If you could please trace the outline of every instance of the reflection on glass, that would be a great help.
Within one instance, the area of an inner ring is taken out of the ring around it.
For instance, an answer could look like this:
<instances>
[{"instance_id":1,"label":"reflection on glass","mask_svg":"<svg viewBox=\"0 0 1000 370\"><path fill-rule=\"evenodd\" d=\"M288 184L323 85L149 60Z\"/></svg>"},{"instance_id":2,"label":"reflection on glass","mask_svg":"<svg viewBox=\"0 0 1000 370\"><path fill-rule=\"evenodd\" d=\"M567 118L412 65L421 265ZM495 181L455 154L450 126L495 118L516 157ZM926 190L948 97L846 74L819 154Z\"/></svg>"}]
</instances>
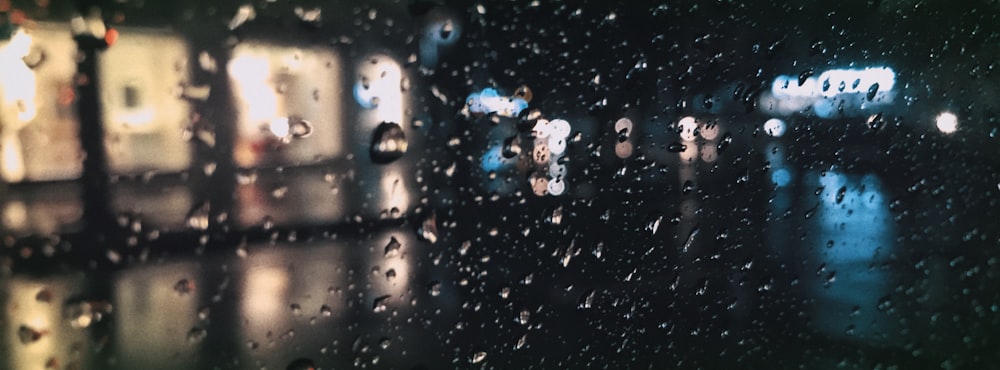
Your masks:
<instances>
[{"instance_id":1,"label":"reflection on glass","mask_svg":"<svg viewBox=\"0 0 1000 370\"><path fill-rule=\"evenodd\" d=\"M114 280L115 337L128 339L115 341L116 351L120 355L123 368L145 368L166 366L173 368L195 368L199 362L206 322L199 317L199 308L208 302L201 302L201 297L208 296L211 287L202 280L204 273L200 270L207 267L195 262L181 262L158 266L145 266L141 269L129 269ZM219 336L223 333L211 333Z\"/></svg>"},{"instance_id":2,"label":"reflection on glass","mask_svg":"<svg viewBox=\"0 0 1000 370\"><path fill-rule=\"evenodd\" d=\"M760 105L763 111L772 115L785 116L809 112L821 118L833 118L839 116L853 117L869 114L875 109L881 109L893 103L895 98L896 73L891 67L871 67L856 69L831 69L820 72L817 77L804 73L800 76L782 75L775 78L770 89L760 96Z\"/></svg>"},{"instance_id":3,"label":"reflection on glass","mask_svg":"<svg viewBox=\"0 0 1000 370\"><path fill-rule=\"evenodd\" d=\"M816 299L814 307L814 325L829 336L863 340L882 345L893 339L892 318L880 308L881 301L890 291L893 283L888 272L879 267L890 259L895 233L880 179L872 175L860 176L848 175L835 171L827 171L823 174L809 173L806 180L822 188L814 217L818 232L814 243L813 256L818 265L813 272L818 278L811 292Z\"/></svg>"},{"instance_id":4,"label":"reflection on glass","mask_svg":"<svg viewBox=\"0 0 1000 370\"><path fill-rule=\"evenodd\" d=\"M53 364L68 367L86 364L93 350L89 348L86 329L72 326L70 317L64 317L64 309L72 305L74 297L82 290L85 281L66 275L37 279L22 277L9 278L4 284L6 292L0 296L0 300L3 304L5 319L0 322L0 326L4 333L0 339L0 352L5 353L0 360L0 367L15 369L39 369L52 368Z\"/></svg>"},{"instance_id":5,"label":"reflection on glass","mask_svg":"<svg viewBox=\"0 0 1000 370\"><path fill-rule=\"evenodd\" d=\"M243 41L235 47L227 68L231 80L238 118L234 158L238 166L244 168L306 164L335 157L341 153L343 145L340 74L340 58L331 50L319 47L306 48L272 44L255 41Z\"/></svg>"},{"instance_id":6,"label":"reflection on glass","mask_svg":"<svg viewBox=\"0 0 1000 370\"><path fill-rule=\"evenodd\" d=\"M181 134L189 119L191 108L188 103L180 98L180 88L186 83L188 71L188 43L166 30L123 27L118 29L118 40L100 55L99 69L101 98L105 113L106 141L110 169L115 174L135 174L150 170L176 172L187 169L191 161L191 153L188 144Z\"/></svg>"},{"instance_id":7,"label":"reflection on glass","mask_svg":"<svg viewBox=\"0 0 1000 370\"><path fill-rule=\"evenodd\" d=\"M0 88L0 155L0 178L8 182L61 180L78 177L82 169L77 131L78 123L73 111L75 97L73 78L76 71L75 52L76 46L64 24L37 22L28 27L19 28L9 41L0 41Z\"/></svg>"},{"instance_id":8,"label":"reflection on glass","mask_svg":"<svg viewBox=\"0 0 1000 370\"><path fill-rule=\"evenodd\" d=\"M341 221L353 204L347 203L351 198L352 189L348 186L350 174L329 172L325 175L312 168L286 170L282 173L268 171L248 172L238 175L236 217L239 226L245 228L271 223L283 226L328 223ZM400 198L394 198L395 206L401 206Z\"/></svg>"}]
</instances>

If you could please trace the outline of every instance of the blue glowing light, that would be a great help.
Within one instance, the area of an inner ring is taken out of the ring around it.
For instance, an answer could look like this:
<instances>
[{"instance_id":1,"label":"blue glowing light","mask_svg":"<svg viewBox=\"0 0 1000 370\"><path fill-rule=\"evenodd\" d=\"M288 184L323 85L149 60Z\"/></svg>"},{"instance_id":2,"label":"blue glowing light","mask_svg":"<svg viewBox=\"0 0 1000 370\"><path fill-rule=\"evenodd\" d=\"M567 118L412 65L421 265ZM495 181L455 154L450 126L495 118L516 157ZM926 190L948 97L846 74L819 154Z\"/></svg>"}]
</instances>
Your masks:
<instances>
[{"instance_id":1,"label":"blue glowing light","mask_svg":"<svg viewBox=\"0 0 1000 370\"><path fill-rule=\"evenodd\" d=\"M503 167L507 164L502 155L502 150L500 146L493 146L481 157L480 166L485 171L494 171L498 170Z\"/></svg>"},{"instance_id":2,"label":"blue glowing light","mask_svg":"<svg viewBox=\"0 0 1000 370\"><path fill-rule=\"evenodd\" d=\"M791 181L792 176L790 171L784 168L781 168L776 170L771 173L771 179L773 183L779 187L784 187L788 185Z\"/></svg>"},{"instance_id":3,"label":"blue glowing light","mask_svg":"<svg viewBox=\"0 0 1000 370\"><path fill-rule=\"evenodd\" d=\"M494 88L484 88L481 92L470 94L466 100L469 112L476 114L495 114L506 117L515 117L524 109L528 108L528 102L521 98L502 96Z\"/></svg>"}]
</instances>

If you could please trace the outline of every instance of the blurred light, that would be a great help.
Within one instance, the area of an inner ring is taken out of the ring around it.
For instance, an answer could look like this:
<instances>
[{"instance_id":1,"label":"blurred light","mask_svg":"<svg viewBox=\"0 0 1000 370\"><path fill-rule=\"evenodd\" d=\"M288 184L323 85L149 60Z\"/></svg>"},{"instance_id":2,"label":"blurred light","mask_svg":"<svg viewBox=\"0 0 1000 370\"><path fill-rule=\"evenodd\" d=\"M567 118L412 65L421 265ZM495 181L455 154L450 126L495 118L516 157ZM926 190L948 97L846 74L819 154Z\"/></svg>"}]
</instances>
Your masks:
<instances>
[{"instance_id":1,"label":"blurred light","mask_svg":"<svg viewBox=\"0 0 1000 370\"><path fill-rule=\"evenodd\" d=\"M480 164L482 169L488 172L498 170L506 165L502 155L502 146L498 145L490 148L486 153L482 156Z\"/></svg>"},{"instance_id":2,"label":"blurred light","mask_svg":"<svg viewBox=\"0 0 1000 370\"><path fill-rule=\"evenodd\" d=\"M36 73L25 64L23 58L30 53L33 41L32 37L19 28L7 44L0 47L0 91L3 98L0 108L0 121L4 122L7 130L17 131L25 124L35 118L37 111L35 99L36 91ZM10 111L16 112L16 121L4 119Z\"/></svg>"},{"instance_id":3,"label":"blurred light","mask_svg":"<svg viewBox=\"0 0 1000 370\"><path fill-rule=\"evenodd\" d=\"M384 55L377 55L365 59L359 70L361 77L355 84L354 91L355 100L362 108L375 110L374 122L387 122L402 123L404 113L402 88L403 80L402 71L399 64L389 57Z\"/></svg>"},{"instance_id":4,"label":"blurred light","mask_svg":"<svg viewBox=\"0 0 1000 370\"><path fill-rule=\"evenodd\" d=\"M790 182L792 177L790 171L786 169L782 168L776 170L771 173L771 179L773 183L779 187L783 187L787 186Z\"/></svg>"},{"instance_id":5,"label":"blurred light","mask_svg":"<svg viewBox=\"0 0 1000 370\"><path fill-rule=\"evenodd\" d=\"M768 119L764 124L764 129L767 134L774 137L782 137L786 130L786 126L784 121L776 118Z\"/></svg>"},{"instance_id":6,"label":"blurred light","mask_svg":"<svg viewBox=\"0 0 1000 370\"><path fill-rule=\"evenodd\" d=\"M227 27L231 30L233 30L249 20L253 20L256 15L253 5L241 5L238 9L236 13L230 21Z\"/></svg>"},{"instance_id":7,"label":"blurred light","mask_svg":"<svg viewBox=\"0 0 1000 370\"><path fill-rule=\"evenodd\" d=\"M270 132L274 135L279 138L284 138L288 137L290 132L289 121L288 117L276 117L269 122L268 128Z\"/></svg>"},{"instance_id":8,"label":"blurred light","mask_svg":"<svg viewBox=\"0 0 1000 370\"><path fill-rule=\"evenodd\" d=\"M551 154L558 156L564 153L566 149L566 142L565 137L549 136L548 140L548 144L549 148Z\"/></svg>"},{"instance_id":9,"label":"blurred light","mask_svg":"<svg viewBox=\"0 0 1000 370\"><path fill-rule=\"evenodd\" d=\"M0 157L2 157L2 168L0 168L0 174L5 181L10 182L21 182L26 176L26 169L22 152L21 143L18 137L15 135L16 131L9 133L4 133L0 138Z\"/></svg>"},{"instance_id":10,"label":"blurred light","mask_svg":"<svg viewBox=\"0 0 1000 370\"><path fill-rule=\"evenodd\" d=\"M154 121L155 115L153 108L147 108L124 112L115 112L112 122L125 125L132 128L139 128L148 126Z\"/></svg>"},{"instance_id":11,"label":"blurred light","mask_svg":"<svg viewBox=\"0 0 1000 370\"><path fill-rule=\"evenodd\" d=\"M257 124L268 122L277 115L278 107L278 96L268 79L271 73L271 67L267 57L246 53L234 57L229 63L228 71L234 82L234 89L242 98L247 116L245 122L251 126L243 129L255 131Z\"/></svg>"},{"instance_id":12,"label":"blurred light","mask_svg":"<svg viewBox=\"0 0 1000 370\"><path fill-rule=\"evenodd\" d=\"M486 88L478 93L473 93L468 96L466 100L469 112L476 114L490 114L494 113L504 117L515 117L524 109L528 107L528 103L524 99L517 97L500 96L496 89L490 88Z\"/></svg>"},{"instance_id":13,"label":"blurred light","mask_svg":"<svg viewBox=\"0 0 1000 370\"><path fill-rule=\"evenodd\" d=\"M840 94L866 93L877 84L877 90L887 92L892 90L894 86L896 77L894 72L891 68L885 67L879 67L875 68L855 69L834 69L821 73L818 79L819 94L829 97Z\"/></svg>"},{"instance_id":14,"label":"blurred light","mask_svg":"<svg viewBox=\"0 0 1000 370\"><path fill-rule=\"evenodd\" d=\"M839 114L850 116L857 114L876 106L890 104L895 93L893 89L896 83L896 74L890 67L871 67L859 69L832 69L821 72L818 76L802 78L796 76L780 75L776 77L769 92L762 94L759 102L765 112L780 115L788 115L806 112L811 105L814 114L822 118L832 118Z\"/></svg>"},{"instance_id":15,"label":"blurred light","mask_svg":"<svg viewBox=\"0 0 1000 370\"><path fill-rule=\"evenodd\" d=\"M714 163L718 158L718 152L717 145L710 143L699 147L700 152L700 156L701 160L707 163Z\"/></svg>"},{"instance_id":16,"label":"blurred light","mask_svg":"<svg viewBox=\"0 0 1000 370\"><path fill-rule=\"evenodd\" d=\"M948 112L943 112L936 117L936 125L939 130L943 133L948 134L954 133L958 127L958 123L957 116L952 113Z\"/></svg>"},{"instance_id":17,"label":"blurred light","mask_svg":"<svg viewBox=\"0 0 1000 370\"><path fill-rule=\"evenodd\" d=\"M267 322L273 318L283 316L286 305L282 298L287 296L290 278L288 272L282 268L267 266L258 266L250 269L246 275L245 299L243 305L244 318L252 322L260 321Z\"/></svg>"},{"instance_id":18,"label":"blurred light","mask_svg":"<svg viewBox=\"0 0 1000 370\"><path fill-rule=\"evenodd\" d=\"M720 126L716 123L708 123L701 125L700 134L704 139L709 140L713 140L717 137L720 132Z\"/></svg>"},{"instance_id":19,"label":"blurred light","mask_svg":"<svg viewBox=\"0 0 1000 370\"><path fill-rule=\"evenodd\" d=\"M460 25L450 19L441 19L435 21L429 22L420 41L419 45L421 65L428 68L433 67L437 64L439 59L440 47L454 44L458 39L462 30Z\"/></svg>"},{"instance_id":20,"label":"blurred light","mask_svg":"<svg viewBox=\"0 0 1000 370\"><path fill-rule=\"evenodd\" d=\"M678 128L680 131L680 136L682 140L687 141L694 141L696 137L695 132L698 126L698 125L694 117L687 116L680 119L678 123Z\"/></svg>"},{"instance_id":21,"label":"blurred light","mask_svg":"<svg viewBox=\"0 0 1000 370\"><path fill-rule=\"evenodd\" d=\"M28 210L26 205L22 201L14 200L4 204L2 216L2 224L5 229L12 229L17 230L26 228L28 224Z\"/></svg>"},{"instance_id":22,"label":"blurred light","mask_svg":"<svg viewBox=\"0 0 1000 370\"><path fill-rule=\"evenodd\" d=\"M549 194L554 196L558 196L564 193L566 184L561 178L549 179L547 186L547 190Z\"/></svg>"},{"instance_id":23,"label":"blurred light","mask_svg":"<svg viewBox=\"0 0 1000 370\"><path fill-rule=\"evenodd\" d=\"M624 142L620 142L615 145L615 153L618 158L624 159L630 157L633 153L633 146L629 140Z\"/></svg>"}]
</instances>

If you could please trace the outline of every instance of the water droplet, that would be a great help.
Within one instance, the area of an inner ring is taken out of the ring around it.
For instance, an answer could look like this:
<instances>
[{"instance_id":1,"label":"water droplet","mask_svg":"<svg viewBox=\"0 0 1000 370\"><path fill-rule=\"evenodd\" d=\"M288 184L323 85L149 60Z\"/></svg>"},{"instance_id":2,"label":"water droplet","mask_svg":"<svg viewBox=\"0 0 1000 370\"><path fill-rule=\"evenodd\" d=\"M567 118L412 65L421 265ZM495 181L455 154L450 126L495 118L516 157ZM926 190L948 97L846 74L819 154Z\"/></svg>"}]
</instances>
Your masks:
<instances>
[{"instance_id":1,"label":"water droplet","mask_svg":"<svg viewBox=\"0 0 1000 370\"><path fill-rule=\"evenodd\" d=\"M391 258L396 256L400 254L401 245L395 237L391 237L389 242L384 248L384 258Z\"/></svg>"},{"instance_id":2,"label":"water droplet","mask_svg":"<svg viewBox=\"0 0 1000 370\"><path fill-rule=\"evenodd\" d=\"M187 335L187 339L189 343L197 343L202 341L207 336L207 332L204 328L194 327L188 331Z\"/></svg>"},{"instance_id":3,"label":"water droplet","mask_svg":"<svg viewBox=\"0 0 1000 370\"><path fill-rule=\"evenodd\" d=\"M481 351L472 354L469 359L469 362L474 364L482 362L486 358L487 354L486 352Z\"/></svg>"},{"instance_id":4,"label":"water droplet","mask_svg":"<svg viewBox=\"0 0 1000 370\"><path fill-rule=\"evenodd\" d=\"M648 230L651 234L655 234L657 232L663 217L663 215L658 213L654 213L647 218L647 222L645 228L647 232Z\"/></svg>"},{"instance_id":5,"label":"water droplet","mask_svg":"<svg viewBox=\"0 0 1000 370\"><path fill-rule=\"evenodd\" d=\"M529 87L525 85L520 85L515 91L513 95L515 97L523 99L525 102L530 103L532 99L533 95L532 91Z\"/></svg>"},{"instance_id":6,"label":"water droplet","mask_svg":"<svg viewBox=\"0 0 1000 370\"><path fill-rule=\"evenodd\" d=\"M717 153L721 153L730 145L732 141L732 137L731 133L727 133L723 135L723 136L717 144Z\"/></svg>"},{"instance_id":7,"label":"water droplet","mask_svg":"<svg viewBox=\"0 0 1000 370\"><path fill-rule=\"evenodd\" d=\"M21 325L18 330L18 337L21 343L27 345L35 342L42 338L44 335L48 334L48 331L44 330L35 329L25 325Z\"/></svg>"},{"instance_id":8,"label":"water droplet","mask_svg":"<svg viewBox=\"0 0 1000 370\"><path fill-rule=\"evenodd\" d=\"M807 79L815 74L815 71L812 69L808 69L802 72L801 72L799 76L798 77L798 85L802 87L807 80Z\"/></svg>"},{"instance_id":9,"label":"water droplet","mask_svg":"<svg viewBox=\"0 0 1000 370\"><path fill-rule=\"evenodd\" d=\"M209 223L209 218L210 204L207 202L203 202L190 210L186 218L187 224L191 229L203 231L208 229Z\"/></svg>"},{"instance_id":10,"label":"water droplet","mask_svg":"<svg viewBox=\"0 0 1000 370\"><path fill-rule=\"evenodd\" d=\"M312 360L305 358L298 358L289 363L289 365L285 368L288 370L315 370L316 366Z\"/></svg>"},{"instance_id":11,"label":"water droplet","mask_svg":"<svg viewBox=\"0 0 1000 370\"><path fill-rule=\"evenodd\" d=\"M332 316L332 311L331 307L325 304L321 306L320 310L320 314L325 317L328 317Z\"/></svg>"},{"instance_id":12,"label":"water droplet","mask_svg":"<svg viewBox=\"0 0 1000 370\"><path fill-rule=\"evenodd\" d=\"M380 338L379 345L382 349L386 349L390 347L391 343L391 339L387 337Z\"/></svg>"},{"instance_id":13,"label":"water droplet","mask_svg":"<svg viewBox=\"0 0 1000 370\"><path fill-rule=\"evenodd\" d=\"M517 350L522 348L525 347L527 334L525 334L520 337L516 343L515 342L514 349Z\"/></svg>"},{"instance_id":14,"label":"water droplet","mask_svg":"<svg viewBox=\"0 0 1000 370\"><path fill-rule=\"evenodd\" d=\"M694 185L692 181L688 180L682 184L682 192L683 194L687 194L694 190Z\"/></svg>"},{"instance_id":15,"label":"water droplet","mask_svg":"<svg viewBox=\"0 0 1000 370\"><path fill-rule=\"evenodd\" d=\"M439 296L441 292L441 283L437 281L436 281L429 283L429 291L432 296Z\"/></svg>"},{"instance_id":16,"label":"water droplet","mask_svg":"<svg viewBox=\"0 0 1000 370\"><path fill-rule=\"evenodd\" d=\"M396 278L397 274L395 270L396 269L390 269L386 271L385 275L388 282L391 282Z\"/></svg>"},{"instance_id":17,"label":"water droplet","mask_svg":"<svg viewBox=\"0 0 1000 370\"><path fill-rule=\"evenodd\" d=\"M384 295L375 298L373 302L373 311L377 313L383 312L387 310L387 304L391 297L391 295Z\"/></svg>"},{"instance_id":18,"label":"water droplet","mask_svg":"<svg viewBox=\"0 0 1000 370\"><path fill-rule=\"evenodd\" d=\"M423 240L433 244L438 240L438 232L436 222L436 214L432 211L421 223L420 227L418 229L418 236Z\"/></svg>"},{"instance_id":19,"label":"water droplet","mask_svg":"<svg viewBox=\"0 0 1000 370\"><path fill-rule=\"evenodd\" d=\"M667 150L671 152L677 153L685 151L687 148L687 146L678 142L673 142L668 145Z\"/></svg>"},{"instance_id":20,"label":"water droplet","mask_svg":"<svg viewBox=\"0 0 1000 370\"><path fill-rule=\"evenodd\" d=\"M529 321L531 313L528 309L522 309L519 313L515 318L515 322L521 325L527 325Z\"/></svg>"},{"instance_id":21,"label":"water droplet","mask_svg":"<svg viewBox=\"0 0 1000 370\"><path fill-rule=\"evenodd\" d=\"M298 316L300 316L302 311L300 304L294 303L290 305L290 309L291 309L293 315Z\"/></svg>"},{"instance_id":22,"label":"water droplet","mask_svg":"<svg viewBox=\"0 0 1000 370\"><path fill-rule=\"evenodd\" d=\"M596 291L593 289L589 289L581 295L578 305L578 309L588 309L592 308L595 295Z\"/></svg>"},{"instance_id":23,"label":"water droplet","mask_svg":"<svg viewBox=\"0 0 1000 370\"><path fill-rule=\"evenodd\" d=\"M868 101L872 101L875 97L877 93L879 88L879 84L876 82L871 85L867 92L867 93L866 97Z\"/></svg>"},{"instance_id":24,"label":"water droplet","mask_svg":"<svg viewBox=\"0 0 1000 370\"><path fill-rule=\"evenodd\" d=\"M695 238L699 232L699 229L696 225L689 233L682 248L682 252L687 252L693 243Z\"/></svg>"},{"instance_id":25,"label":"water droplet","mask_svg":"<svg viewBox=\"0 0 1000 370\"><path fill-rule=\"evenodd\" d=\"M505 139L503 146L502 153L503 157L508 158L513 158L520 154L522 150L520 146L521 140L518 134L513 136Z\"/></svg>"},{"instance_id":26,"label":"water droplet","mask_svg":"<svg viewBox=\"0 0 1000 370\"><path fill-rule=\"evenodd\" d=\"M846 194L846 190L847 190L846 186L842 186L838 191L836 195L836 199L835 200L837 204L841 204L844 199Z\"/></svg>"},{"instance_id":27,"label":"water droplet","mask_svg":"<svg viewBox=\"0 0 1000 370\"><path fill-rule=\"evenodd\" d=\"M400 158L405 154L408 144L404 132L399 124L392 122L382 122L375 130L372 137L370 152L371 159L374 163L381 164L389 163Z\"/></svg>"},{"instance_id":28,"label":"water droplet","mask_svg":"<svg viewBox=\"0 0 1000 370\"><path fill-rule=\"evenodd\" d=\"M37 302L46 303L47 303L51 302L53 295L52 291L48 288L43 288L36 294L35 298Z\"/></svg>"},{"instance_id":29,"label":"water droplet","mask_svg":"<svg viewBox=\"0 0 1000 370\"><path fill-rule=\"evenodd\" d=\"M190 280L185 278L186 279L181 279L176 282L173 287L174 291L180 295L184 295L192 292L195 288L194 282Z\"/></svg>"}]
</instances>

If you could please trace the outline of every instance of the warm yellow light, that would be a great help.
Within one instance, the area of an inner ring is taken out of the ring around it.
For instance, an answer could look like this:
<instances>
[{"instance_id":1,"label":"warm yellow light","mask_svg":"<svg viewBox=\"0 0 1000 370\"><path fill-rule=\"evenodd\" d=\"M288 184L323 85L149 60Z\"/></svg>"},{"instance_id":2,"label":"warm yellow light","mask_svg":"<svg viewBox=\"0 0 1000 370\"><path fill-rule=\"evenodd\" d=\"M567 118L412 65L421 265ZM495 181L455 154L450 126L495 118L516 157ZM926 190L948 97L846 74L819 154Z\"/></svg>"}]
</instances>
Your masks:
<instances>
[{"instance_id":1,"label":"warm yellow light","mask_svg":"<svg viewBox=\"0 0 1000 370\"><path fill-rule=\"evenodd\" d=\"M35 100L36 90L36 75L24 62L23 58L29 54L32 46L32 37L22 30L18 30L7 44L0 47L0 93L3 97L0 111L4 117L12 112L16 120L9 119L2 119L7 130L18 130L26 123L34 119L37 113L37 108Z\"/></svg>"},{"instance_id":2,"label":"warm yellow light","mask_svg":"<svg viewBox=\"0 0 1000 370\"><path fill-rule=\"evenodd\" d=\"M249 134L259 129L257 125L265 122L270 123L278 114L278 97L273 85L269 80L271 73L271 66L267 57L247 53L234 57L229 64L228 71L234 82L234 89L241 98L245 108L246 116L243 121L245 125L241 128Z\"/></svg>"}]
</instances>

